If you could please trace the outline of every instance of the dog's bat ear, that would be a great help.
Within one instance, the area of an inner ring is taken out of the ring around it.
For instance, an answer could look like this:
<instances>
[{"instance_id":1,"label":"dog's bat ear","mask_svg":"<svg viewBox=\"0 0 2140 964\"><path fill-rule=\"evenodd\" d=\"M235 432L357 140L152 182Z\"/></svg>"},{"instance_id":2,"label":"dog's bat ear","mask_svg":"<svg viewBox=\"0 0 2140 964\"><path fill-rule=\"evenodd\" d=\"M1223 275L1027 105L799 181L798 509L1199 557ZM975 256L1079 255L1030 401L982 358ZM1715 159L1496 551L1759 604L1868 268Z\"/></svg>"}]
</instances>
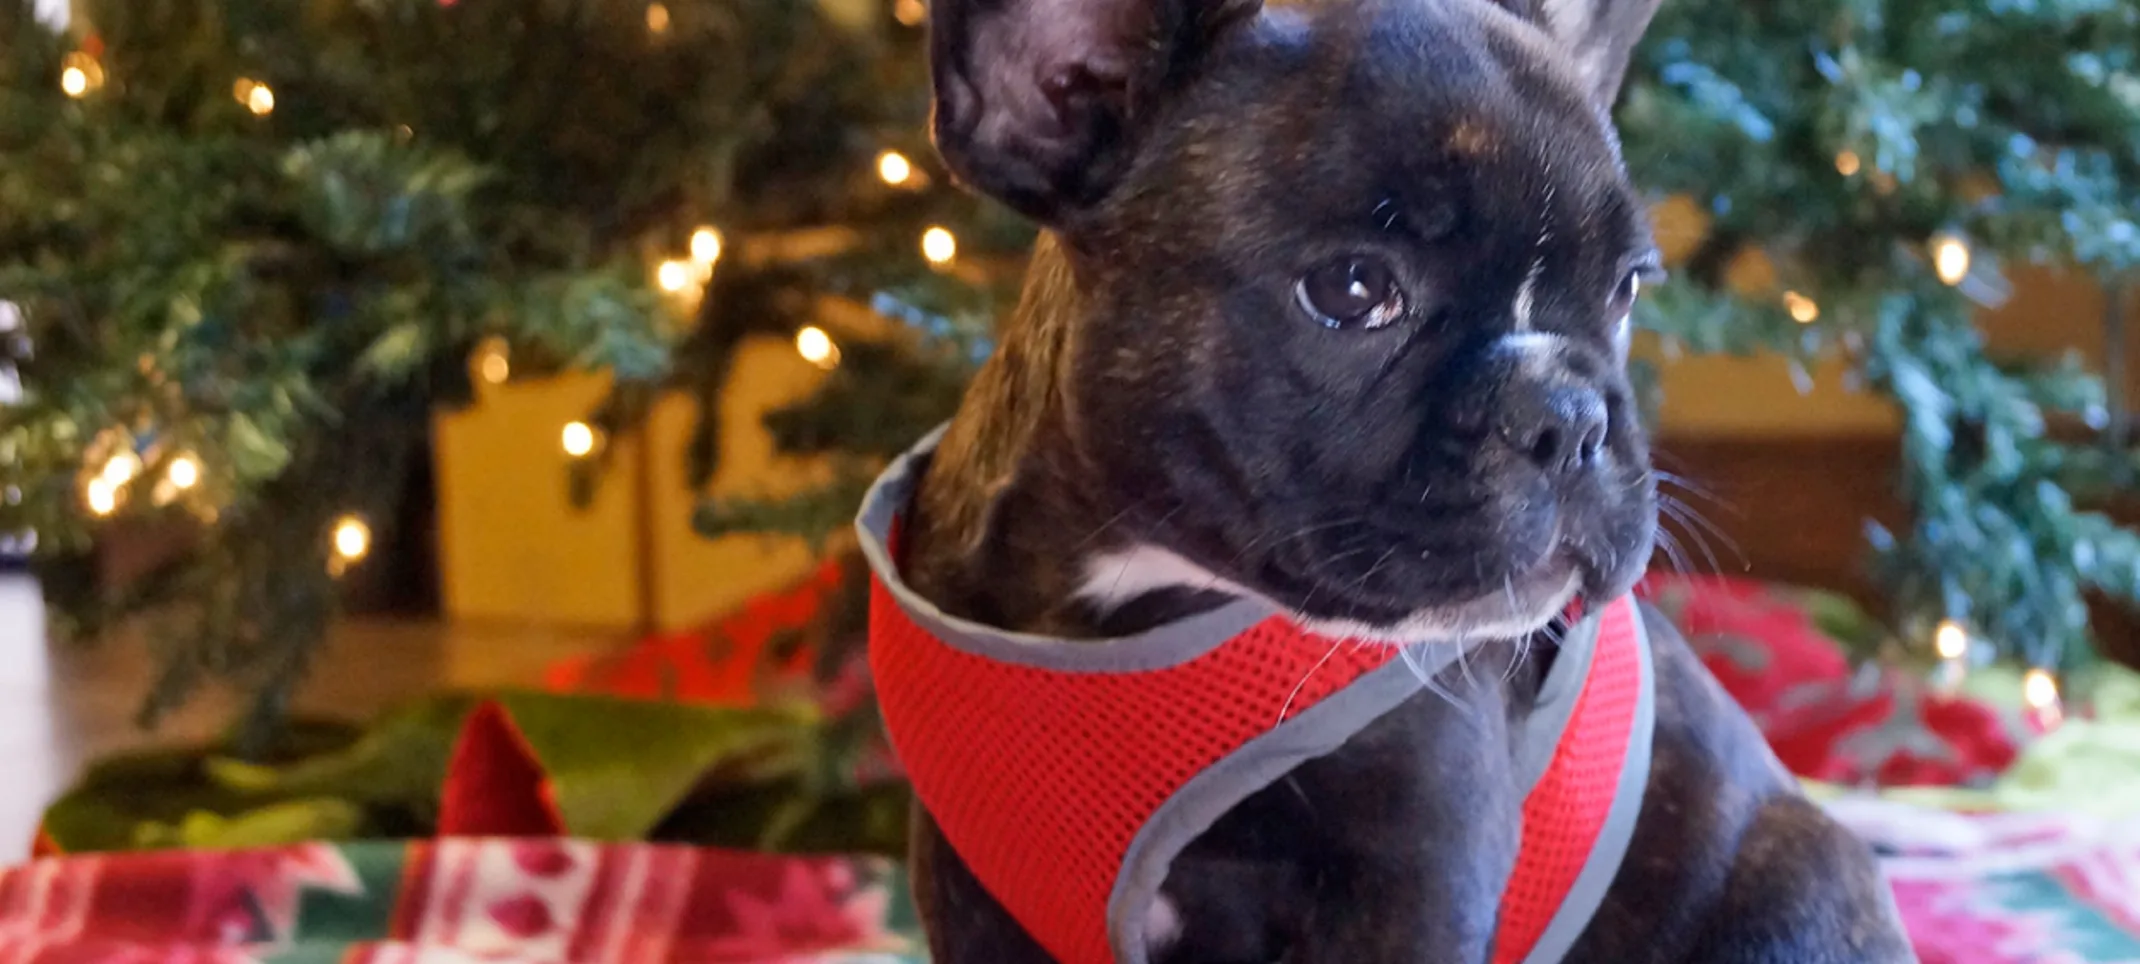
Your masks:
<instances>
[{"instance_id":1,"label":"dog's bat ear","mask_svg":"<svg viewBox=\"0 0 2140 964\"><path fill-rule=\"evenodd\" d=\"M1617 96L1634 49L1663 0L1515 0L1510 4L1526 14L1568 51L1572 64L1588 88L1592 100L1602 108L1609 108Z\"/></svg>"},{"instance_id":2,"label":"dog's bat ear","mask_svg":"<svg viewBox=\"0 0 2140 964\"><path fill-rule=\"evenodd\" d=\"M934 89L932 130L940 153L954 176L1035 219L1048 223L1101 195L1126 159L1128 141L1169 69L1226 21L1254 12L1262 0L932 0L930 50Z\"/></svg>"}]
</instances>

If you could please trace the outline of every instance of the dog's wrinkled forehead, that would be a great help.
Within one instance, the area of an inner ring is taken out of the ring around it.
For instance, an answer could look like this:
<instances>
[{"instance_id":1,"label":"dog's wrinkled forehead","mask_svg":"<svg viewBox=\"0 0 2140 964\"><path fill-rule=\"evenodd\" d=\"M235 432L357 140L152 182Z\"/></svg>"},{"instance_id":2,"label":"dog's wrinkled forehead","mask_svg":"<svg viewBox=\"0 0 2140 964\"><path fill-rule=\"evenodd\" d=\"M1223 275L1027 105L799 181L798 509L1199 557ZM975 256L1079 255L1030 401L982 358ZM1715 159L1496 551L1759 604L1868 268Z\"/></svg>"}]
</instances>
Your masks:
<instances>
[{"instance_id":1,"label":"dog's wrinkled forehead","mask_svg":"<svg viewBox=\"0 0 2140 964\"><path fill-rule=\"evenodd\" d=\"M1578 63L1533 24L1486 0L1297 0L1267 5L1260 15L1220 37L1194 72L1169 91L1171 102L1158 105L1140 158L1112 206L1122 215L1178 219L1202 213L1234 222L1253 208L1353 216L1358 206L1392 201L1423 220L1461 216L1475 224L1519 229L1558 207L1566 225L1610 226L1591 208L1623 209L1630 200L1614 134ZM1161 191L1179 198L1186 189L1207 203L1155 210L1149 203Z\"/></svg>"}]
</instances>

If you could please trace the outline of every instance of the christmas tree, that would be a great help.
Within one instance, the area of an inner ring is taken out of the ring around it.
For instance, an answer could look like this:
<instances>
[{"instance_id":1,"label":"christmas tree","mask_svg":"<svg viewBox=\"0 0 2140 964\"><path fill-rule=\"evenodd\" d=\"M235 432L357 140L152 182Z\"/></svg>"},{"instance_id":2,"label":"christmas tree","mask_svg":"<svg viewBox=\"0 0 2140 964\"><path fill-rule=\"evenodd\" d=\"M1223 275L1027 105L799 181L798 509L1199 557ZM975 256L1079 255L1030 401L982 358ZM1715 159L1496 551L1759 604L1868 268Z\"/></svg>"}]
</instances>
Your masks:
<instances>
[{"instance_id":1,"label":"christmas tree","mask_svg":"<svg viewBox=\"0 0 2140 964\"><path fill-rule=\"evenodd\" d=\"M0 0L0 293L10 397L0 399L0 531L35 534L34 564L63 634L97 637L131 626L149 634L166 665L144 712L152 718L207 680L233 681L256 696L248 733L269 736L336 608L336 574L365 555L434 407L467 401L473 385L585 367L614 375L611 399L561 440L591 483L616 433L630 431L657 392L679 386L709 393L693 473L711 473L713 400L735 341L756 330L791 333L879 423L848 416L836 435L846 449L896 446L908 416L955 393L956 381L882 380L875 350L815 324L823 299L847 295L940 326L987 316L987 251L1023 245L1026 230L927 173L919 3L792 4L786 0L183 0L83 0L63 19L21 0ZM150 561L115 576L101 550L143 530L158 534ZM784 438L792 447L832 448L825 426L797 422Z\"/></svg>"},{"instance_id":2,"label":"christmas tree","mask_svg":"<svg viewBox=\"0 0 2140 964\"><path fill-rule=\"evenodd\" d=\"M0 297L19 306L12 361L26 390L0 422L1 531L37 531L40 570L62 613L86 633L142 616L170 641L167 704L202 676L240 674L263 696L258 719L271 721L330 613L339 518L373 506L423 411L467 397L469 378L526 377L574 364L614 371L618 390L566 439L581 493L600 481L612 438L636 429L661 391L688 391L702 403L687 482L702 484L715 468L714 404L743 337L776 332L831 372L820 393L767 419L780 450L829 460L831 480L795 500L709 502L699 527L837 539L875 468L944 416L978 360L1030 229L946 182L923 138L927 101L922 0L374 0L87 1L64 32L33 24L25 0L5 0L0 18ZM1972 319L1999 292L2002 261L2078 264L2114 288L2140 248L2129 214L2140 174L2140 76L2132 5L2089 0L1941 4L1840 0L1783 5L1671 0L1640 50L1619 115L1634 180L1702 211L1704 237L1638 316L1671 349L1845 357L1864 385L1900 406L1909 527L1868 533L1898 637L1921 646L1950 623L1999 655L2058 669L2090 654L2086 599L2140 595L2140 541L2087 506L2123 483L2129 457L2120 412L2091 373L1989 358ZM93 573L94 545L128 521L177 519L195 535L150 575L116 587ZM840 298L870 306L883 330L843 330L823 306ZM833 635L851 642L864 595L848 592ZM1774 284L1743 284L1752 260Z\"/></svg>"},{"instance_id":3,"label":"christmas tree","mask_svg":"<svg viewBox=\"0 0 2140 964\"><path fill-rule=\"evenodd\" d=\"M1868 525L1871 556L1900 639L1951 656L1972 636L1984 652L2055 671L2083 666L2093 655L2087 601L2095 592L2124 603L2140 597L2140 540L2089 506L2128 483L2131 458L2121 399L2106 399L2103 381L2069 360L1998 360L1986 354L1975 312L2004 296L2001 263L2035 262L2087 270L2114 292L2140 256L2140 233L2132 221L2140 193L2140 9L2129 3L2073 0L1939 4L1900 0L1823 0L1788 4L1667 2L1645 41L1617 116L1636 183L1695 200L1708 215L1707 235L1639 317L1671 345L1698 351L1780 350L1802 360L1841 355L1865 386L1890 398L1902 413L1900 490L1912 517L1899 532ZM1733 269L1759 260L1773 283L1732 284Z\"/></svg>"}]
</instances>

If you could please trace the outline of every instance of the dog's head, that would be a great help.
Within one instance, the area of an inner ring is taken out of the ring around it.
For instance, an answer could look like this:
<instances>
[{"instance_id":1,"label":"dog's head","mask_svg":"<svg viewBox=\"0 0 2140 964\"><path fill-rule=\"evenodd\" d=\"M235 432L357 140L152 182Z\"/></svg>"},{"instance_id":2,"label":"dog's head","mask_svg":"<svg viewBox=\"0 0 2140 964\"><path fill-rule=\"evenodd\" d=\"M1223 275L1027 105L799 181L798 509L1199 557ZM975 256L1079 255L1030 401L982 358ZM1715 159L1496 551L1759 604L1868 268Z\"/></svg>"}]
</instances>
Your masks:
<instances>
[{"instance_id":1,"label":"dog's head","mask_svg":"<svg viewBox=\"0 0 2140 964\"><path fill-rule=\"evenodd\" d=\"M1062 252L1079 305L1053 343L1056 414L1088 491L1135 536L1091 558L1083 595L1103 608L1158 589L1203 585L1257 592L1329 629L1399 640L1516 636L1539 628L1579 595L1598 600L1627 590L1649 557L1655 510L1648 456L1624 372L1632 304L1655 259L1643 209L1626 179L1608 114L1632 48L1659 0L937 0L932 17L937 144L955 175L1046 224Z\"/></svg>"}]
</instances>

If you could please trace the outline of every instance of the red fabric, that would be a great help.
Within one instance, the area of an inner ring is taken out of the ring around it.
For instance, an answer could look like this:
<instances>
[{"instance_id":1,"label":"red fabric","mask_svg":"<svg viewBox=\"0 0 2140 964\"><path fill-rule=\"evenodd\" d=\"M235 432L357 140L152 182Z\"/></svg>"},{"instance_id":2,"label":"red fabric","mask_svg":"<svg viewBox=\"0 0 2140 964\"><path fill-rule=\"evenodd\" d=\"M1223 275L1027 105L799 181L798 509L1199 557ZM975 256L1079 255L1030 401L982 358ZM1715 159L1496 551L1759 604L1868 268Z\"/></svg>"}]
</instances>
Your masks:
<instances>
[{"instance_id":1,"label":"red fabric","mask_svg":"<svg viewBox=\"0 0 2140 964\"><path fill-rule=\"evenodd\" d=\"M544 686L553 692L598 693L619 697L738 707L762 705L767 685L800 687L807 684L816 652L807 646L777 655L770 650L782 633L808 631L841 586L845 560L836 556L790 587L751 598L740 609L693 630L647 636L622 652L568 659L552 665L545 673Z\"/></svg>"},{"instance_id":2,"label":"red fabric","mask_svg":"<svg viewBox=\"0 0 2140 964\"><path fill-rule=\"evenodd\" d=\"M2021 745L2012 726L1991 707L1968 697L1934 692L1919 678L1897 671L1887 671L1857 679L1823 684L1767 721L1767 737L1778 758L1795 774L1847 785L1913 786L1958 786L1988 783L2017 759Z\"/></svg>"},{"instance_id":3,"label":"red fabric","mask_svg":"<svg viewBox=\"0 0 2140 964\"><path fill-rule=\"evenodd\" d=\"M1785 767L1798 776L1850 785L1951 786L1987 783L2013 764L2030 732L2042 730L2039 721L2018 719L1966 694L1944 693L1913 673L1867 664L1854 673L1844 649L1814 622L1805 591L1733 577L1659 574L1648 576L1636 591L1663 610L1726 691L1749 712Z\"/></svg>"},{"instance_id":4,"label":"red fabric","mask_svg":"<svg viewBox=\"0 0 2140 964\"><path fill-rule=\"evenodd\" d=\"M919 798L967 865L1036 940L1063 964L1107 964L1113 960L1106 927L1107 904L1132 839L1161 805L1196 775L1272 728L1396 657L1397 648L1314 637L1276 616L1181 666L1131 673L1065 673L997 662L952 648L915 625L880 582L872 587L871 663L887 728ZM1558 753L1539 794L1526 804L1523 877L1511 885L1511 940L1535 941L1581 863L1612 799L1632 705L1618 688L1581 697L1577 714L1583 728L1620 724L1608 745ZM1600 654L1607 669L1623 671L1634 639L1623 633ZM1607 619L1632 619L1632 604L1623 599Z\"/></svg>"},{"instance_id":5,"label":"red fabric","mask_svg":"<svg viewBox=\"0 0 2140 964\"><path fill-rule=\"evenodd\" d=\"M500 703L487 700L478 705L465 722L450 761L443 792L437 833L442 836L562 836L565 823L554 802L553 792L532 749Z\"/></svg>"},{"instance_id":6,"label":"red fabric","mask_svg":"<svg viewBox=\"0 0 2140 964\"><path fill-rule=\"evenodd\" d=\"M1819 628L1801 604L1768 584L1729 576L1651 574L1637 589L1637 594L1662 607L1718 683L1760 724L1787 705L1794 692L1808 684L1843 682L1850 674L1849 662L1839 646Z\"/></svg>"},{"instance_id":7,"label":"red fabric","mask_svg":"<svg viewBox=\"0 0 2140 964\"><path fill-rule=\"evenodd\" d=\"M1590 674L1551 762L1524 804L1517 865L1502 898L1502 911L1495 946L1494 964L1513 964L1529 954L1588 861L1618 792L1644 684L1634 606L1624 598L1602 612L1598 644Z\"/></svg>"}]
</instances>

